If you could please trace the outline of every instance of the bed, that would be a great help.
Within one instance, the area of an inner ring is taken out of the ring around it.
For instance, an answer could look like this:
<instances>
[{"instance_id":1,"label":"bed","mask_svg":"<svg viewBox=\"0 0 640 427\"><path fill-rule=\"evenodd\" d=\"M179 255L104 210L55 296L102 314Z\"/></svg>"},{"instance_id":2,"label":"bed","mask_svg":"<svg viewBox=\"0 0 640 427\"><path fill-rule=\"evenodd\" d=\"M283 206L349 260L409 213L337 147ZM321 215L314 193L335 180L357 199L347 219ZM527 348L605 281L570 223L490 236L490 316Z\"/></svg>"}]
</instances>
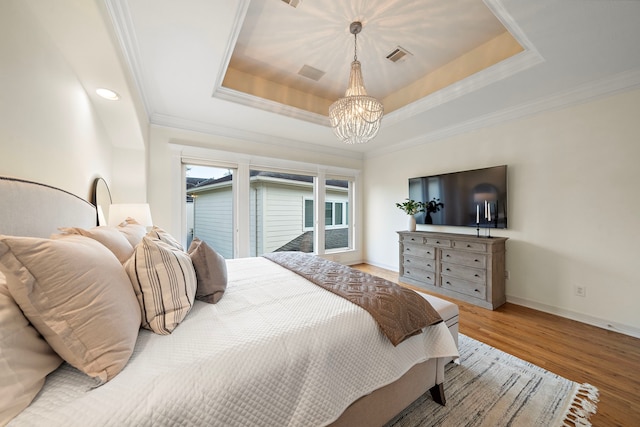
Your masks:
<instances>
[{"instance_id":1,"label":"bed","mask_svg":"<svg viewBox=\"0 0 640 427\"><path fill-rule=\"evenodd\" d=\"M263 257L226 260L228 280L223 296L215 305L197 300L169 334L161 335L146 329L136 329L135 335L126 337L132 350L120 370L114 375L111 366L90 375L65 362L58 362L31 403L9 422L10 426L33 425L271 425L382 426L419 396L428 391L443 404L444 365L457 356L455 325L440 322L394 345L365 310ZM96 224L96 210L93 205L71 194L45 185L0 177L0 235L48 238L62 227L93 228ZM107 317L106 323L120 325L133 311L130 306L120 315ZM436 298L424 296L438 309L452 305ZM93 317L99 318L101 311L97 309Z\"/></svg>"}]
</instances>

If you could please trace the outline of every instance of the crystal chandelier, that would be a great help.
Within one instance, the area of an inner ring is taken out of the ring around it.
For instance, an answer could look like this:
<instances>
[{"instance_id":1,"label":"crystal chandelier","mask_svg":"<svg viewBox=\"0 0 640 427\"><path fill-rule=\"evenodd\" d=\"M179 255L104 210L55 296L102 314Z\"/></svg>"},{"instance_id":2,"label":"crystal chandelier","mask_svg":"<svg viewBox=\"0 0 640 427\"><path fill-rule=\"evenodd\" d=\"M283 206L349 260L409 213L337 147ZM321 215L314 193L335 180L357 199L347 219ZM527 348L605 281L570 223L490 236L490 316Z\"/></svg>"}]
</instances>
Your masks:
<instances>
[{"instance_id":1,"label":"crystal chandelier","mask_svg":"<svg viewBox=\"0 0 640 427\"><path fill-rule=\"evenodd\" d=\"M357 58L357 34L362 30L362 24L356 21L350 24L350 31L354 36L354 60L351 65L349 84L344 97L337 100L329 107L329 116L331 125L337 137L342 141L348 144L364 143L375 137L378 132L383 114L383 105L376 99L367 95L361 71L361 65Z\"/></svg>"}]
</instances>

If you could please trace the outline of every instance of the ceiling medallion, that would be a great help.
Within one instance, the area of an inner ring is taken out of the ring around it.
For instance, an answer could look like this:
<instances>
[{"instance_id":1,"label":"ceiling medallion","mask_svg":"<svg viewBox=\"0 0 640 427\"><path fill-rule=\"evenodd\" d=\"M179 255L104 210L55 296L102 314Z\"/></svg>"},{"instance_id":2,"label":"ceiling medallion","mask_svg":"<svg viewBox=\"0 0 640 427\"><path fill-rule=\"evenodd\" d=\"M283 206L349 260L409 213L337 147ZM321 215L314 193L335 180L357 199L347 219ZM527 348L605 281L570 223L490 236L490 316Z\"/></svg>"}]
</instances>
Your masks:
<instances>
[{"instance_id":1,"label":"ceiling medallion","mask_svg":"<svg viewBox=\"0 0 640 427\"><path fill-rule=\"evenodd\" d=\"M329 107L329 116L331 125L337 137L344 143L351 144L364 143L375 137L378 132L383 114L383 105L376 99L367 95L361 71L361 64L357 59L357 35L362 29L362 24L356 21L350 24L350 31L354 36L354 59L351 65L349 84L344 97L337 100Z\"/></svg>"}]
</instances>

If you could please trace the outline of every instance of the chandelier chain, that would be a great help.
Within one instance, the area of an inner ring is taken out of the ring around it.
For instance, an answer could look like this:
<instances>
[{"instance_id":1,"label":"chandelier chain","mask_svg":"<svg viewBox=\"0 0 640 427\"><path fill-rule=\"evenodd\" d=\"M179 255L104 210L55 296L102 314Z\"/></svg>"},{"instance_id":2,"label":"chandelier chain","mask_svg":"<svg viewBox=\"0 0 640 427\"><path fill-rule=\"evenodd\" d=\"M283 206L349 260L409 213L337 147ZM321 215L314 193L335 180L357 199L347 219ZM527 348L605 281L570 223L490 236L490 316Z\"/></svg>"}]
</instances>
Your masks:
<instances>
[{"instance_id":1,"label":"chandelier chain","mask_svg":"<svg viewBox=\"0 0 640 427\"><path fill-rule=\"evenodd\" d=\"M357 61L357 33L355 33L354 36L354 61Z\"/></svg>"}]
</instances>

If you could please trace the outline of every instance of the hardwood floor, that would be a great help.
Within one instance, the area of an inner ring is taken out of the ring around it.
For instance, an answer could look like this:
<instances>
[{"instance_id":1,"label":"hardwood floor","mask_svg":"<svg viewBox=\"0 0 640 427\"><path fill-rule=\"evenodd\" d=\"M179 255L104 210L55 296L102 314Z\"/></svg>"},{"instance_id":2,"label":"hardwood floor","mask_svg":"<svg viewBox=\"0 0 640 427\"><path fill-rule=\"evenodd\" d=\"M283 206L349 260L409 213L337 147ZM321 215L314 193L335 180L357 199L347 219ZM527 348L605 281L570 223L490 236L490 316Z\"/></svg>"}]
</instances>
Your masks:
<instances>
[{"instance_id":1,"label":"hardwood floor","mask_svg":"<svg viewBox=\"0 0 640 427\"><path fill-rule=\"evenodd\" d=\"M508 303L493 311L488 310L457 300L433 294L459 305L460 313L459 332L576 382L592 384L599 389L600 395L597 412L591 419L593 426L640 426L640 339L635 338L550 314ZM398 283L398 273L365 264L360 264L353 267Z\"/></svg>"}]
</instances>

